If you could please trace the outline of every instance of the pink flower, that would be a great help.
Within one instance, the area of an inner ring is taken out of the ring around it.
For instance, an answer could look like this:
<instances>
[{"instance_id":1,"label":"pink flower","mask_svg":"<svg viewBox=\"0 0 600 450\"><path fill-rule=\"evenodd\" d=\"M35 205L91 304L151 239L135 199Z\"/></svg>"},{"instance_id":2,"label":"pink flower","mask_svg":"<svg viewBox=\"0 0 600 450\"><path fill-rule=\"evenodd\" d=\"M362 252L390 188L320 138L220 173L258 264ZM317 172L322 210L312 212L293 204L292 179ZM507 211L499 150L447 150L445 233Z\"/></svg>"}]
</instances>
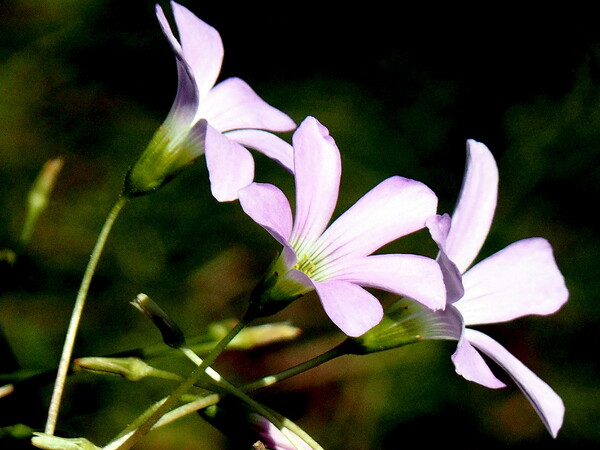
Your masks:
<instances>
[{"instance_id":1,"label":"pink flower","mask_svg":"<svg viewBox=\"0 0 600 450\"><path fill-rule=\"evenodd\" d=\"M434 216L426 222L432 236L440 248L438 259L448 286L448 309L455 308L461 315L464 324L453 332L459 341L456 351L452 357L457 373L470 380L491 388L500 388L506 386L495 377L478 350L484 353L499 365L510 375L532 404L551 434L555 437L562 425L564 413L564 405L560 397L543 381L492 338L467 326L505 322L530 314L545 315L556 312L568 299L568 292L563 277L556 264L550 244L543 238L531 238L518 241L469 268L483 245L491 225L497 201L498 171L494 158L486 146L469 139L467 168L459 198L453 215Z\"/></svg>"},{"instance_id":2,"label":"pink flower","mask_svg":"<svg viewBox=\"0 0 600 450\"><path fill-rule=\"evenodd\" d=\"M179 42L175 37L160 5L156 4L156 12L159 23L175 54L178 74L178 89L171 109L163 124L158 130L144 153L127 175L124 193L131 197L151 192L164 184L183 168L205 153L213 196L220 201L228 201L237 199L237 191L254 180L254 160L245 146L253 148L276 160L288 170L293 171L291 146L271 132L292 131L296 125L289 116L269 105L254 92L247 83L238 78L229 78L215 85L220 71L224 52L221 37L215 29L201 20L187 9L175 2L171 3L179 34Z\"/></svg>"},{"instance_id":3,"label":"pink flower","mask_svg":"<svg viewBox=\"0 0 600 450\"><path fill-rule=\"evenodd\" d=\"M284 247L250 302L265 315L278 311L294 299L315 289L328 316L348 336L359 336L378 323L383 315L381 303L363 287L380 289L409 297L434 309L443 308L445 304L445 290L439 266L433 259L418 255L396 254L371 254L382 246L412 232L424 228L426 219L436 212L437 196L422 183L397 176L386 179L370 191L328 227L337 202L341 171L339 150L325 127L312 117L307 117L295 132L293 138L296 196L296 212L293 218L290 203L283 192L273 185L253 183L239 192L240 205L250 217L269 232Z\"/></svg>"}]
</instances>

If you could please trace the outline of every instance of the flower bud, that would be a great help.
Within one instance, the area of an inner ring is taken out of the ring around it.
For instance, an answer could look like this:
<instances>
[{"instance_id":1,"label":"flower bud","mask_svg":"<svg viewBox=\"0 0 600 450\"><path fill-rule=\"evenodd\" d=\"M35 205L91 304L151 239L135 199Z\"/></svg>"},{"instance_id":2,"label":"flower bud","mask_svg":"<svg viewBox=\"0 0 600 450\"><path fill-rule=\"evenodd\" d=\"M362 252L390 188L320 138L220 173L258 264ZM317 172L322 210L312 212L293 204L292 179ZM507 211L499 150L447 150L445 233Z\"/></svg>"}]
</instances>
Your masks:
<instances>
[{"instance_id":1,"label":"flower bud","mask_svg":"<svg viewBox=\"0 0 600 450\"><path fill-rule=\"evenodd\" d=\"M285 340L290 340L295 338L301 334L301 329L284 322L279 322L245 327L237 334L227 346L228 349L245 350ZM225 336L232 329L236 322L231 320L227 320L210 324L208 328L208 334L213 341L217 342Z\"/></svg>"},{"instance_id":2,"label":"flower bud","mask_svg":"<svg viewBox=\"0 0 600 450\"><path fill-rule=\"evenodd\" d=\"M76 370L81 370L95 373L116 375L124 378L130 381L136 381L151 376L170 379L179 379L179 375L157 369L151 366L139 358L133 357L116 358L106 357L83 357L75 360L74 363Z\"/></svg>"},{"instance_id":3,"label":"flower bud","mask_svg":"<svg viewBox=\"0 0 600 450\"><path fill-rule=\"evenodd\" d=\"M85 438L64 438L36 432L31 441L34 446L46 450L101 450L101 448L95 445Z\"/></svg>"},{"instance_id":4,"label":"flower bud","mask_svg":"<svg viewBox=\"0 0 600 450\"><path fill-rule=\"evenodd\" d=\"M55 185L56 180L65 160L61 158L54 158L47 161L42 168L32 186L28 194L27 201L27 214L24 226L21 235L21 241L24 245L28 242L33 230L39 216L47 207L50 195Z\"/></svg>"},{"instance_id":5,"label":"flower bud","mask_svg":"<svg viewBox=\"0 0 600 450\"><path fill-rule=\"evenodd\" d=\"M182 331L176 323L172 321L165 311L161 308L145 294L141 293L133 301L129 302L148 317L149 317L161 333L165 344L174 348L179 348L185 345L185 337Z\"/></svg>"}]
</instances>

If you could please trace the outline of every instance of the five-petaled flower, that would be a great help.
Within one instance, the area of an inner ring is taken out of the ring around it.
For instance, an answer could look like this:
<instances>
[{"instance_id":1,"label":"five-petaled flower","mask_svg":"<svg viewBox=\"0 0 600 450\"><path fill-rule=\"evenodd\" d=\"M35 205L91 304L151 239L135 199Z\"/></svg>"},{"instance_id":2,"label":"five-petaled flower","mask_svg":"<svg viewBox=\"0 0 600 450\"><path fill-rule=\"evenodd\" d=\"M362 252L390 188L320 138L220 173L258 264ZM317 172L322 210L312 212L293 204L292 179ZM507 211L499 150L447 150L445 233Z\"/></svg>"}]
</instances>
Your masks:
<instances>
[{"instance_id":1,"label":"five-petaled flower","mask_svg":"<svg viewBox=\"0 0 600 450\"><path fill-rule=\"evenodd\" d=\"M251 308L268 315L281 309L291 301L309 291L316 290L327 315L348 336L360 336L382 319L382 306L375 296L363 287L385 290L409 297L433 309L443 308L445 304L445 291L441 271L434 259L419 255L399 254L371 254L386 244L425 227L426 219L436 213L437 197L429 188L420 182L396 176L386 179L370 191L327 228L337 202L341 173L341 166L339 150L325 127L314 118L307 117L293 135L296 212L293 220L290 203L281 190L271 184L253 183L241 190L239 196L241 206L250 217L269 232L284 248L251 298Z\"/></svg>"},{"instance_id":2,"label":"five-petaled flower","mask_svg":"<svg viewBox=\"0 0 600 450\"><path fill-rule=\"evenodd\" d=\"M223 59L223 44L218 32L181 5L171 1L174 17L179 33L180 42L176 39L160 6L156 4L156 13L161 27L175 54L177 64L178 86L174 102L163 124L156 132L145 151L126 176L124 194L130 197L143 195L161 187L185 167L205 153L213 196L220 201L236 200L239 189L251 183L254 177L254 160L245 146L258 150L278 162L288 170L293 171L291 146L271 132L291 131L297 126L289 116L268 104L257 95L246 82L238 78L229 78L215 85Z\"/></svg>"},{"instance_id":3,"label":"five-petaled flower","mask_svg":"<svg viewBox=\"0 0 600 450\"><path fill-rule=\"evenodd\" d=\"M542 380L497 342L485 334L465 326L506 322L529 314L546 315L557 311L569 298L563 277L556 264L550 244L544 238L531 238L518 241L471 267L489 232L496 205L498 181L498 170L491 152L481 143L469 139L467 167L460 195L453 215L433 216L426 224L440 248L438 259L448 286L447 310L454 309L460 313L463 323L459 324L449 314L439 314L440 318L450 319L454 325L453 337L459 341L456 351L452 357L457 373L470 380L491 388L499 388L505 386L492 372L477 349L484 353L504 369L510 375L532 404L554 438L562 425L564 408L561 398Z\"/></svg>"}]
</instances>

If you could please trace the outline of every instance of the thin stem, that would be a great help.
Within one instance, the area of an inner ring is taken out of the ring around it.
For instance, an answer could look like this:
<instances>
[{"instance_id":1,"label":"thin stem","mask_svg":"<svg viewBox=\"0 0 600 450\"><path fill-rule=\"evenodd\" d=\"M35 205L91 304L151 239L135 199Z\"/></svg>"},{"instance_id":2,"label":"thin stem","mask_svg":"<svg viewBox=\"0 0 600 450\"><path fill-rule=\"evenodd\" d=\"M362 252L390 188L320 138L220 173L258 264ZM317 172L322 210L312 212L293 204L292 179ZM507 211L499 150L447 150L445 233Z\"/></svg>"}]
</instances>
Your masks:
<instances>
[{"instance_id":1,"label":"thin stem","mask_svg":"<svg viewBox=\"0 0 600 450\"><path fill-rule=\"evenodd\" d=\"M78 329L89 287L100 257L103 250L109 234L121 210L127 202L127 198L123 197L119 197L108 216L99 235L89 261L81 283L73 309L64 344L60 360L49 409L45 430L46 434L53 435L56 425L62 396Z\"/></svg>"},{"instance_id":2,"label":"thin stem","mask_svg":"<svg viewBox=\"0 0 600 450\"><path fill-rule=\"evenodd\" d=\"M298 365L275 374L264 377L240 387L243 392L249 392L270 386L274 384L314 368L322 364L344 355L348 354L345 344L346 340L339 345L318 356L313 358Z\"/></svg>"},{"instance_id":3,"label":"thin stem","mask_svg":"<svg viewBox=\"0 0 600 450\"><path fill-rule=\"evenodd\" d=\"M145 422L140 425L118 448L118 450L125 450L129 449L142 437L150 431L163 415L169 411L180 398L184 394L195 384L200 380L210 366L225 348L228 344L249 322L245 319L241 319L238 323L213 349L200 364L195 368L187 379L176 388Z\"/></svg>"},{"instance_id":4,"label":"thin stem","mask_svg":"<svg viewBox=\"0 0 600 450\"><path fill-rule=\"evenodd\" d=\"M289 434L287 430L291 431L300 437L315 450L322 450L322 447L315 441L303 430L290 420L285 418L281 419L269 409L265 407L255 400L250 397L241 390L221 377L215 370L208 366L206 373L223 388L228 393L238 398L254 409L254 411L262 416L278 428L289 440L291 445L295 448L294 441L294 436ZM186 347L179 348L190 360L196 364L201 364L203 360L190 349Z\"/></svg>"},{"instance_id":5,"label":"thin stem","mask_svg":"<svg viewBox=\"0 0 600 450\"><path fill-rule=\"evenodd\" d=\"M211 394L197 400L187 403L164 414L162 418L156 422L152 428L153 429L170 423L196 411L207 407L217 403L221 397L219 394ZM129 427L114 440L102 448L105 450L115 450L128 439L133 435L134 431ZM167 399L166 398L158 402L159 403Z\"/></svg>"}]
</instances>

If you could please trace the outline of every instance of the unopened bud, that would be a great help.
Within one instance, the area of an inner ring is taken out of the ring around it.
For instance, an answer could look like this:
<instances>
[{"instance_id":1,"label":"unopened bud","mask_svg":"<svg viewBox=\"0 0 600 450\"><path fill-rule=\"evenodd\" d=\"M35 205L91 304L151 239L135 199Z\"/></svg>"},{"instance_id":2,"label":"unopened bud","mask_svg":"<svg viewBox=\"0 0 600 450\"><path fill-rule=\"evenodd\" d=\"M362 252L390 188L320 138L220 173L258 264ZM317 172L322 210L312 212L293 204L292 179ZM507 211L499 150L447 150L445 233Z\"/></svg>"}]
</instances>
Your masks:
<instances>
[{"instance_id":1,"label":"unopened bud","mask_svg":"<svg viewBox=\"0 0 600 450\"><path fill-rule=\"evenodd\" d=\"M74 360L75 369L95 373L106 374L120 376L130 381L136 381L150 376L162 378L175 379L179 379L178 375L155 368L138 358L132 357L117 358L103 357L83 357Z\"/></svg>"},{"instance_id":2,"label":"unopened bud","mask_svg":"<svg viewBox=\"0 0 600 450\"><path fill-rule=\"evenodd\" d=\"M27 214L21 237L21 243L27 243L39 216L46 208L48 204L50 195L55 185L59 173L64 163L63 158L54 158L47 161L42 168L32 186L29 192L27 200Z\"/></svg>"},{"instance_id":3,"label":"unopened bud","mask_svg":"<svg viewBox=\"0 0 600 450\"><path fill-rule=\"evenodd\" d=\"M245 350L286 340L290 340L298 337L301 333L301 329L284 322L279 322L246 327L240 331L228 345L227 348L232 349ZM221 339L232 329L236 322L228 320L211 324L208 329L209 335L217 341Z\"/></svg>"},{"instance_id":4,"label":"unopened bud","mask_svg":"<svg viewBox=\"0 0 600 450\"><path fill-rule=\"evenodd\" d=\"M174 348L179 348L185 345L185 337L182 331L176 323L170 319L166 312L145 294L141 293L133 301L129 302L148 317L149 317L161 333L165 344Z\"/></svg>"},{"instance_id":5,"label":"unopened bud","mask_svg":"<svg viewBox=\"0 0 600 450\"><path fill-rule=\"evenodd\" d=\"M95 445L85 438L64 438L36 432L31 441L34 446L46 450L101 450L101 448Z\"/></svg>"}]
</instances>

